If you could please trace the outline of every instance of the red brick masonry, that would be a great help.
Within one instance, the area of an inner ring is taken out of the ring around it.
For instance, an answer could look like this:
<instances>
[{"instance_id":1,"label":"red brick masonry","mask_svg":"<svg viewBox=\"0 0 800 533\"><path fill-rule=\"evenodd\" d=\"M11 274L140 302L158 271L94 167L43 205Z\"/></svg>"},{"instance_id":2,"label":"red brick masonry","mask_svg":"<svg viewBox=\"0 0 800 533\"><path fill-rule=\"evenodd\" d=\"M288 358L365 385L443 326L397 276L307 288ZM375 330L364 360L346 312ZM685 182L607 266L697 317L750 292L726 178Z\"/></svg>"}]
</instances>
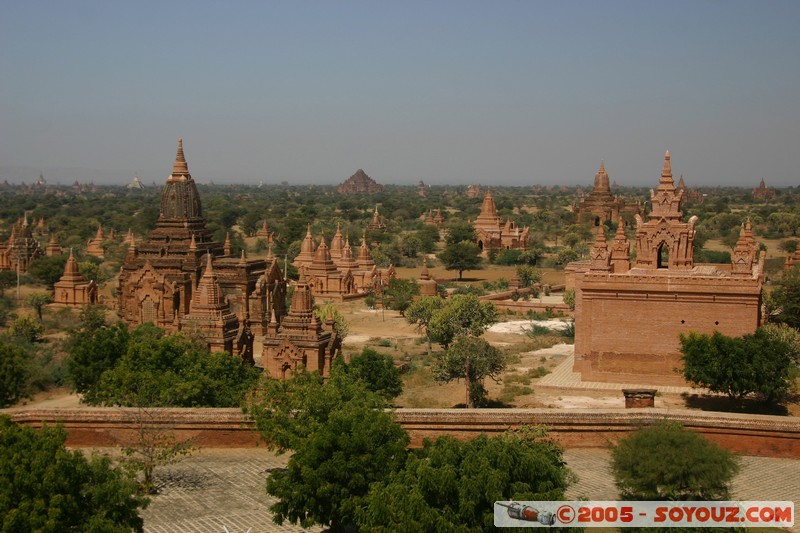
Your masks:
<instances>
[{"instance_id":1,"label":"red brick masonry","mask_svg":"<svg viewBox=\"0 0 800 533\"><path fill-rule=\"evenodd\" d=\"M526 425L546 425L555 439L565 448L605 447L642 425L661 419L676 421L737 453L760 456L800 458L800 418L662 409L644 409L571 410L555 409L399 409L395 411L396 420L411 434L412 446L419 446L424 438L452 435L458 438L469 438L482 433L496 433ZM16 422L36 426L61 422L68 433L68 444L77 447L114 446L129 442L133 435L137 419L142 419L136 409L110 408L57 409L5 410ZM248 447L258 445L258 435L252 430L252 425L238 409L171 409L148 409L148 419L158 426L173 431L179 439L192 438L199 447Z\"/></svg>"}]
</instances>

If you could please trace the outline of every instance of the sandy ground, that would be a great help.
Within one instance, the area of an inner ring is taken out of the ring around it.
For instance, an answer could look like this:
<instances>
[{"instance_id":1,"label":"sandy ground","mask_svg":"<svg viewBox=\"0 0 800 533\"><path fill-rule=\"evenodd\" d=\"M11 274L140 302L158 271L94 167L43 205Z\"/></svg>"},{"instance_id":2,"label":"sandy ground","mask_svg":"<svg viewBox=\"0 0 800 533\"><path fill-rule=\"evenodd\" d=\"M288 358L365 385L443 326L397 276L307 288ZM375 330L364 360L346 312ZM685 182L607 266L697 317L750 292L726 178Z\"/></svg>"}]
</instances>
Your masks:
<instances>
[{"instance_id":1,"label":"sandy ground","mask_svg":"<svg viewBox=\"0 0 800 533\"><path fill-rule=\"evenodd\" d=\"M543 327L555 331L561 331L565 329L569 326L570 322L564 320L554 319L548 320L526 320L503 322L492 325L487 331L494 333L504 333L525 334L525 331L530 330L533 325Z\"/></svg>"}]
</instances>

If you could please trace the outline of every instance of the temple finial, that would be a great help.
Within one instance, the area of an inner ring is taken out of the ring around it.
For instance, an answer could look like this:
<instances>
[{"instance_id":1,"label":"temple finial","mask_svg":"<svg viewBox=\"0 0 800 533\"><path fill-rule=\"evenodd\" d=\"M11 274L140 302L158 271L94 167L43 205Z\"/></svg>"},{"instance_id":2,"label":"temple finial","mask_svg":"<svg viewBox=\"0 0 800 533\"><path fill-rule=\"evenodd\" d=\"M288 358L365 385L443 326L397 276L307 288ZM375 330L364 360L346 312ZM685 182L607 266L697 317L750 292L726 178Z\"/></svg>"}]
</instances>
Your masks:
<instances>
[{"instance_id":1,"label":"temple finial","mask_svg":"<svg viewBox=\"0 0 800 533\"><path fill-rule=\"evenodd\" d=\"M178 145L176 157L173 167L172 174L173 176L180 175L189 175L188 166L185 157L184 153L183 148L182 138L178 138Z\"/></svg>"}]
</instances>

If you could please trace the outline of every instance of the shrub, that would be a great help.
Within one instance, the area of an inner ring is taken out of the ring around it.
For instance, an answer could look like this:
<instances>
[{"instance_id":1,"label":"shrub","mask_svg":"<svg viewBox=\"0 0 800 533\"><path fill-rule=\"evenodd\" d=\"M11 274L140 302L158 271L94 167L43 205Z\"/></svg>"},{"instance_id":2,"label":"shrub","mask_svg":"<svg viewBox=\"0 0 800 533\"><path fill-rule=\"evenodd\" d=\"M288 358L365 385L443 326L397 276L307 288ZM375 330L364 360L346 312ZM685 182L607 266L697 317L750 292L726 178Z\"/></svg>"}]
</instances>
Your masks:
<instances>
[{"instance_id":1,"label":"shrub","mask_svg":"<svg viewBox=\"0 0 800 533\"><path fill-rule=\"evenodd\" d=\"M612 460L611 467L622 498L636 500L723 500L728 498L732 480L738 470L738 459L730 452L711 443L698 434L687 430L677 423L662 421L634 433L622 439L612 450Z\"/></svg>"}]
</instances>

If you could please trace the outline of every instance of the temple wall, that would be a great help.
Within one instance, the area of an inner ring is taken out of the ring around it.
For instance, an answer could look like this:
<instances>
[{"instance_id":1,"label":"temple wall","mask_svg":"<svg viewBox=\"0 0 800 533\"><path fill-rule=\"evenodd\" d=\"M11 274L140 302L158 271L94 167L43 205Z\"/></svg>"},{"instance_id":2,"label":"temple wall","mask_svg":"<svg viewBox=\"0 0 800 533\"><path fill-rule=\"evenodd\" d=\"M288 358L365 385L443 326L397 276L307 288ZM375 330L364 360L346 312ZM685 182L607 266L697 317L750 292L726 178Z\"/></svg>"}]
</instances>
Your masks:
<instances>
[{"instance_id":1,"label":"temple wall","mask_svg":"<svg viewBox=\"0 0 800 533\"><path fill-rule=\"evenodd\" d=\"M606 447L647 423L665 419L681 423L689 429L700 433L710 440L737 453L749 455L797 458L800 454L800 419L793 417L664 409L620 409L598 410L526 409L398 409L393 411L397 422L410 433L412 446L421 446L423 439L449 435L462 439L470 438L482 433L497 434L526 425L545 425L558 443L567 448ZM16 422L36 427L58 423L63 425L68 434L67 445L77 447L118 446L131 443L134 437L137 420L142 418L142 411L128 408L54 409L4 410L0 412L11 416ZM172 431L179 440L191 438L198 447L257 447L259 440L252 423L237 409L146 409L147 421L166 431ZM620 394L620 406L625 401Z\"/></svg>"},{"instance_id":2,"label":"temple wall","mask_svg":"<svg viewBox=\"0 0 800 533\"><path fill-rule=\"evenodd\" d=\"M587 274L578 280L579 293L576 299L575 371L580 372L584 381L605 381L663 385L685 385L684 379L674 370L680 367L680 334L695 332L711 334L716 331L728 336L738 336L755 332L760 322L760 283L753 280L724 278L682 278L657 280L644 276L594 276Z\"/></svg>"}]
</instances>

